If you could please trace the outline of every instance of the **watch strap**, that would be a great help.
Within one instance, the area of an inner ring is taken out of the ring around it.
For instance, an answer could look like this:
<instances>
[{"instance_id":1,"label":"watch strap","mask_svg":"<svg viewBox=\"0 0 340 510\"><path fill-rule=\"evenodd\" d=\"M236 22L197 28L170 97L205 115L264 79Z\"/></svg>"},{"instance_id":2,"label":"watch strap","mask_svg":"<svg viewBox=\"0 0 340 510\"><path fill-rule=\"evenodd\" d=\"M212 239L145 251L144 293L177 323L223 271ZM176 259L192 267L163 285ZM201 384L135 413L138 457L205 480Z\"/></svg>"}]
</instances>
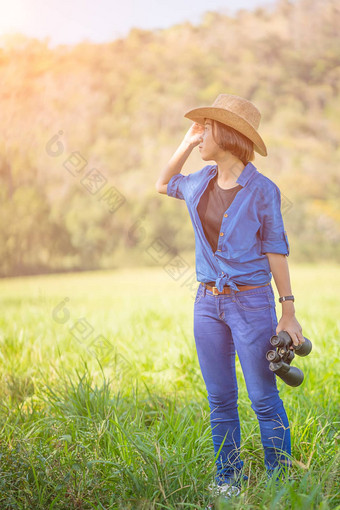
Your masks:
<instances>
[{"instance_id":1,"label":"watch strap","mask_svg":"<svg viewBox=\"0 0 340 510\"><path fill-rule=\"evenodd\" d=\"M295 300L294 296L292 295L290 296L284 296L279 298L279 302L282 303L282 302L290 300L294 302Z\"/></svg>"}]
</instances>

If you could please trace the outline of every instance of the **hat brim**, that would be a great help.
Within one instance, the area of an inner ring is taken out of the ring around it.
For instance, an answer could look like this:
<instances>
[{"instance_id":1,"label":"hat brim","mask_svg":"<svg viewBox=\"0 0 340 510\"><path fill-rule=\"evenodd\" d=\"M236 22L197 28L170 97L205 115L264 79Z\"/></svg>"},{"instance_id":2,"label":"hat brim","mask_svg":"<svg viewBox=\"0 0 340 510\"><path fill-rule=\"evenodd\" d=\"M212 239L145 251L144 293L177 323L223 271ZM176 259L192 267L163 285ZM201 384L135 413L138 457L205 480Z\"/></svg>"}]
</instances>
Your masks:
<instances>
[{"instance_id":1,"label":"hat brim","mask_svg":"<svg viewBox=\"0 0 340 510\"><path fill-rule=\"evenodd\" d=\"M255 129L243 118L223 108L207 107L202 107L191 110L183 116L199 124L204 125L205 119L210 119L218 121L238 131L251 140L254 144L254 150L263 156L267 156L267 149L261 137Z\"/></svg>"}]
</instances>

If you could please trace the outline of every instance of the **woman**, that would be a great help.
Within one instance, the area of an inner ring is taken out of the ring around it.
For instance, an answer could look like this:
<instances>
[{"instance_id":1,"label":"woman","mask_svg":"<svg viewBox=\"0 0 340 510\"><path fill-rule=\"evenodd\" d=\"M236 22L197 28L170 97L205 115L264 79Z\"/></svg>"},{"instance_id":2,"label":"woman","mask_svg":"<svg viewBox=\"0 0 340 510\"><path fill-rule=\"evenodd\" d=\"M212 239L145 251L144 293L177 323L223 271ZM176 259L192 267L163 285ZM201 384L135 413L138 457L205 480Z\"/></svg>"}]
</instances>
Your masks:
<instances>
[{"instance_id":1,"label":"woman","mask_svg":"<svg viewBox=\"0 0 340 510\"><path fill-rule=\"evenodd\" d=\"M290 464L291 445L288 419L277 389L274 373L270 371L265 355L270 348L270 337L282 330L288 331L295 346L303 342L302 328L296 318L287 262L289 245L281 214L280 190L274 182L260 173L251 162L254 158L254 150L263 156L267 155L266 147L258 131L261 115L252 103L240 97L228 94L220 94L211 107L196 108L184 115L194 122L156 183L157 191L185 201L193 224L196 244L196 273L199 283L194 304L194 335L199 363L207 389L214 449L216 457L217 473L213 486L223 493L238 492L243 463L240 457L240 428L237 399L238 395L235 368L235 351L238 354L252 408L258 417L268 476L285 471ZM198 145L202 160L216 162L186 176L179 172L193 149ZM271 284L272 274L282 303L282 316L278 323L276 315L274 294Z\"/></svg>"}]
</instances>

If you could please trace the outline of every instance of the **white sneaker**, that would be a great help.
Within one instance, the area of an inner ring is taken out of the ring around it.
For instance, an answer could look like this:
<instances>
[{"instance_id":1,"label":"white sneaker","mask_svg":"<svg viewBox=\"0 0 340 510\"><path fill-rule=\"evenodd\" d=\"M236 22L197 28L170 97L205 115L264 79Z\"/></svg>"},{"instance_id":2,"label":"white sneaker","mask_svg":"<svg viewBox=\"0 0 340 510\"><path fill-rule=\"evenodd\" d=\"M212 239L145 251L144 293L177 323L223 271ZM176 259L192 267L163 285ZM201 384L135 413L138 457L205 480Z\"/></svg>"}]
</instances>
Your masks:
<instances>
[{"instance_id":1,"label":"white sneaker","mask_svg":"<svg viewBox=\"0 0 340 510\"><path fill-rule=\"evenodd\" d=\"M219 485L215 482L212 483L212 484L208 486L208 490L215 496L222 495L227 498L232 498L230 497L238 496L241 492L239 487L237 486L226 483Z\"/></svg>"}]
</instances>

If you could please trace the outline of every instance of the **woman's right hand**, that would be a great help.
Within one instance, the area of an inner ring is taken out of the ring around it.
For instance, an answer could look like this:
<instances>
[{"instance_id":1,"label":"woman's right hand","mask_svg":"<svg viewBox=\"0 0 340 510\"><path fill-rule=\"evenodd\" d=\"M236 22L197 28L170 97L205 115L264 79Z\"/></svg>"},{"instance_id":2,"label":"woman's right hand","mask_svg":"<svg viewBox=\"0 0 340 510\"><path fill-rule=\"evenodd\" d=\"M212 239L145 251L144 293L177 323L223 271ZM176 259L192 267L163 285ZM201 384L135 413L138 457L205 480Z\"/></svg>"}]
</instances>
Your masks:
<instances>
[{"instance_id":1,"label":"woman's right hand","mask_svg":"<svg viewBox=\"0 0 340 510\"><path fill-rule=\"evenodd\" d=\"M181 143L169 161L165 168L161 173L156 185L156 190L160 193L167 194L167 185L173 175L180 173L183 166L191 153L192 149L203 141L204 126L196 123L193 123L183 139Z\"/></svg>"},{"instance_id":2,"label":"woman's right hand","mask_svg":"<svg viewBox=\"0 0 340 510\"><path fill-rule=\"evenodd\" d=\"M194 147L200 144L203 140L204 126L194 122L187 132L184 138L185 143Z\"/></svg>"}]
</instances>

